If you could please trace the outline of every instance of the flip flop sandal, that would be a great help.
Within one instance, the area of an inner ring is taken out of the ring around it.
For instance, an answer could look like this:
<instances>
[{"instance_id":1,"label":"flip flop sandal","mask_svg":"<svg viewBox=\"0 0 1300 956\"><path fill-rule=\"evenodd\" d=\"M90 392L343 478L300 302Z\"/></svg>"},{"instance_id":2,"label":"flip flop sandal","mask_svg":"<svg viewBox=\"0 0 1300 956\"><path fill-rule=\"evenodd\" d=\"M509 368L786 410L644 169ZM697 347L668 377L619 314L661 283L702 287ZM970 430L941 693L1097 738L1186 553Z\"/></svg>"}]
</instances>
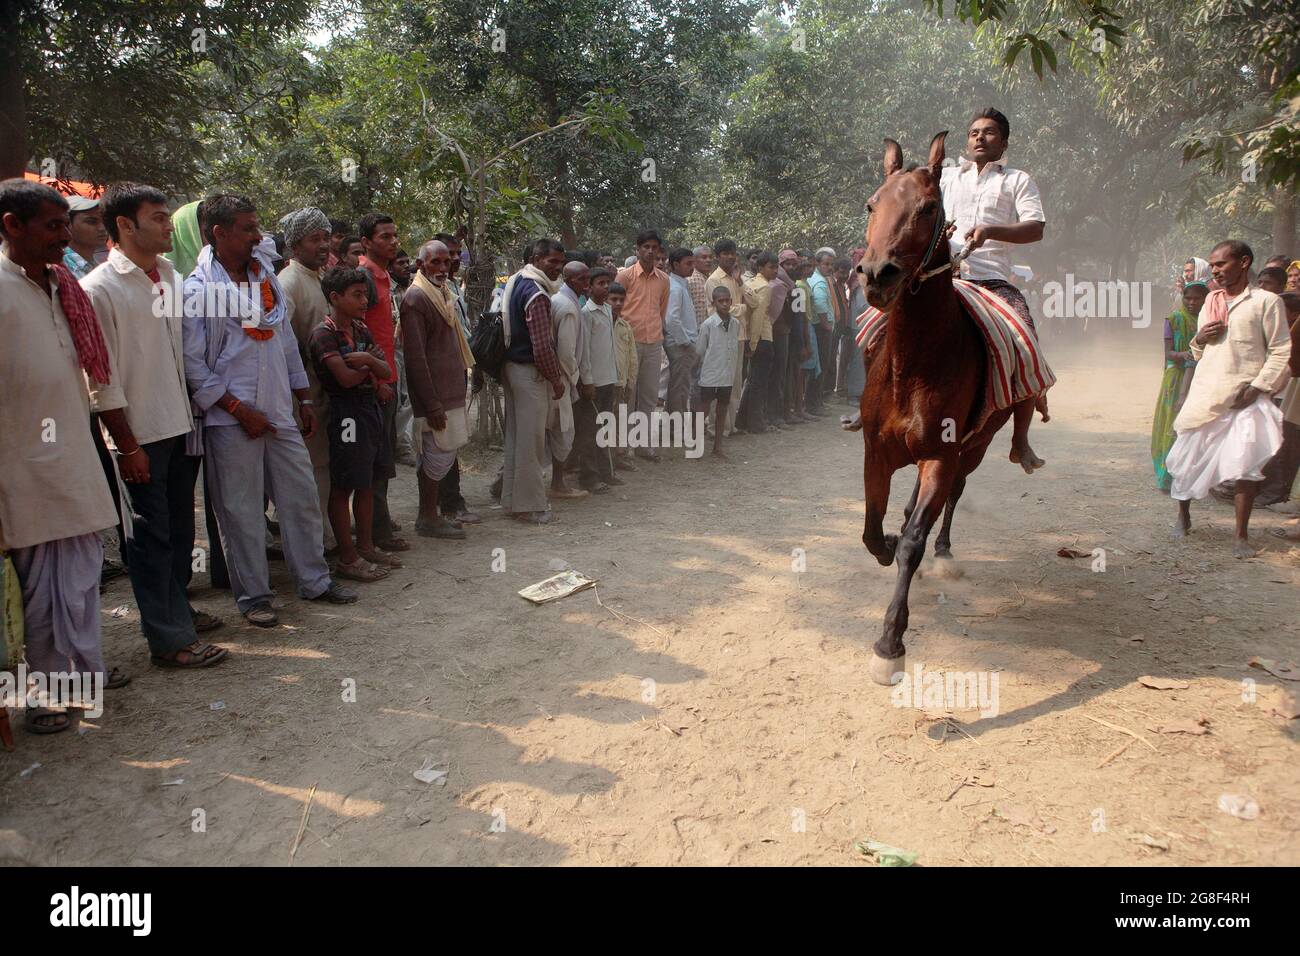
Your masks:
<instances>
[{"instance_id":1,"label":"flip flop sandal","mask_svg":"<svg viewBox=\"0 0 1300 956\"><path fill-rule=\"evenodd\" d=\"M381 568L400 568L404 565L398 558L379 549L374 549L367 551L358 549L357 554L363 559L377 565Z\"/></svg>"},{"instance_id":2,"label":"flip flop sandal","mask_svg":"<svg viewBox=\"0 0 1300 956\"><path fill-rule=\"evenodd\" d=\"M131 677L123 672L117 667L112 667L108 673L105 685L105 689L118 689L124 686L130 682Z\"/></svg>"},{"instance_id":3,"label":"flip flop sandal","mask_svg":"<svg viewBox=\"0 0 1300 956\"><path fill-rule=\"evenodd\" d=\"M196 633L202 633L214 630L220 628L224 622L219 618L206 612L197 610L191 612Z\"/></svg>"},{"instance_id":4,"label":"flip flop sandal","mask_svg":"<svg viewBox=\"0 0 1300 956\"><path fill-rule=\"evenodd\" d=\"M71 728L73 723L70 715L65 712L42 707L26 710L24 722L24 728L27 732L38 735L47 735L65 731ZM45 723L37 723L38 720L49 717L63 718L63 722Z\"/></svg>"},{"instance_id":5,"label":"flip flop sandal","mask_svg":"<svg viewBox=\"0 0 1300 956\"><path fill-rule=\"evenodd\" d=\"M388 552L402 552L410 550L411 546L405 539L394 537L387 540L379 542L375 542L376 547L381 550Z\"/></svg>"},{"instance_id":6,"label":"flip flop sandal","mask_svg":"<svg viewBox=\"0 0 1300 956\"><path fill-rule=\"evenodd\" d=\"M338 577L365 583L369 583L381 580L387 577L389 572L387 568L380 567L361 558L351 564L338 563L335 567L334 574Z\"/></svg>"},{"instance_id":7,"label":"flip flop sandal","mask_svg":"<svg viewBox=\"0 0 1300 956\"><path fill-rule=\"evenodd\" d=\"M259 605L252 608L243 615L248 622L256 626L267 628L274 626L278 623L278 617L273 609L268 605Z\"/></svg>"},{"instance_id":8,"label":"flip flop sandal","mask_svg":"<svg viewBox=\"0 0 1300 956\"><path fill-rule=\"evenodd\" d=\"M204 644L196 650L193 645L181 649L177 654L184 653L189 655L189 660L183 662L174 657L170 658L157 656L151 656L151 663L161 668L188 669L208 667L216 664L228 657L228 650L213 644ZM216 653L208 654L214 649Z\"/></svg>"}]
</instances>

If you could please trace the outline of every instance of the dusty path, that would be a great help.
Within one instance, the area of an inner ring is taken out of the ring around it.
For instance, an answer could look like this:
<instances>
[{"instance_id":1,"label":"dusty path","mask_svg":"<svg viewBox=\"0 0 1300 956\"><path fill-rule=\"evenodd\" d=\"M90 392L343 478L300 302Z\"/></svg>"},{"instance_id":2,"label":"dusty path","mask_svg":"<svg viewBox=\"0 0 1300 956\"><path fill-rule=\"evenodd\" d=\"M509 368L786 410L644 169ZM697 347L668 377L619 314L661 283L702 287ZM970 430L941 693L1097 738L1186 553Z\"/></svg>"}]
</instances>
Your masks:
<instances>
[{"instance_id":1,"label":"dusty path","mask_svg":"<svg viewBox=\"0 0 1300 956\"><path fill-rule=\"evenodd\" d=\"M37 863L285 864L315 787L295 864L860 863L851 843L864 836L918 851L924 864L1300 864L1298 725L1269 712L1282 681L1246 664L1252 656L1296 660L1298 552L1260 536L1264 555L1246 563L1228 557L1229 511L1220 505L1197 508L1198 532L1181 547L1166 538L1172 507L1151 489L1147 431L1159 373L1149 361L1118 368L1058 358L1052 424L1035 427L1035 444L1050 466L1031 479L993 453L969 486L953 534L961 579L925 574L913 588L909 665L998 676L998 716L958 709L951 725L899 707L864 675L895 571L879 568L861 546L861 441L828 421L773 437L736 440L731 463L675 461L642 469L618 495L559 506L564 522L543 530L518 526L487 509L485 471L466 476L467 493L489 518L461 544L417 539L406 568L364 591L362 605L336 610L287 599L277 631L229 625L218 634L237 656L213 672L171 673L149 668L128 585L116 581L104 598L108 658L136 676L87 733L38 739L19 732L19 752L0 755L0 824L29 840ZM536 609L514 592L549 575L556 558L601 578L593 591ZM1249 794L1262 808L1258 820L1240 821L1215 808L1223 792ZM1061 546L1106 550L1106 571L1055 555ZM427 756L449 772L444 788L412 778ZM414 478L403 469L397 517L410 525ZM203 590L195 603L235 620L228 596ZM1137 683L1144 674L1188 683L1187 689L1153 690ZM889 523L898 522L911 477L898 476ZM1204 719L1208 734L1164 733L1153 728ZM506 571L492 573L493 548L505 549ZM806 572L792 571L793 549L804 549ZM355 680L356 703L343 701L344 680ZM1260 532L1283 520L1265 512Z\"/></svg>"}]
</instances>

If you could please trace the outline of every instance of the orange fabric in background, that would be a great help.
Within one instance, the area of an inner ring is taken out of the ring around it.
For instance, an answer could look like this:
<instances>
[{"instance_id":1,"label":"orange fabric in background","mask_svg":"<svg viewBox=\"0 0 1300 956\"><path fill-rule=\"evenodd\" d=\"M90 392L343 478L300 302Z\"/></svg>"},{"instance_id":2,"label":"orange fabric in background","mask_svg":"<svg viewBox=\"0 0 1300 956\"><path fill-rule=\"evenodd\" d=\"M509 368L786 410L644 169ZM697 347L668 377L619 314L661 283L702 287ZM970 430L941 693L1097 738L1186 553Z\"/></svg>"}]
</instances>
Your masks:
<instances>
[{"instance_id":1,"label":"orange fabric in background","mask_svg":"<svg viewBox=\"0 0 1300 956\"><path fill-rule=\"evenodd\" d=\"M24 172L24 178L30 181L39 182L52 188L64 195L80 195L89 198L97 198L103 194L103 188L92 184L73 180L50 179L29 170Z\"/></svg>"}]
</instances>

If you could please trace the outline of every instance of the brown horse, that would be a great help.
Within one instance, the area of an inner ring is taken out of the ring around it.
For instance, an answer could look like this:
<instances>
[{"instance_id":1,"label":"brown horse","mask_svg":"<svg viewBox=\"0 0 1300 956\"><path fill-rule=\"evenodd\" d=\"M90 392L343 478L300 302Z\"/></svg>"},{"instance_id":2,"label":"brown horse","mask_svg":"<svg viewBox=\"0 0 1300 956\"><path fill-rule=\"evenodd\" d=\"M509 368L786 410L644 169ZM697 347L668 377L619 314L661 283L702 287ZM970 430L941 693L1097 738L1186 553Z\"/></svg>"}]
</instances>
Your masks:
<instances>
[{"instance_id":1,"label":"brown horse","mask_svg":"<svg viewBox=\"0 0 1300 956\"><path fill-rule=\"evenodd\" d=\"M981 334L966 313L952 281L941 194L940 179L946 130L932 139L927 166L903 170L903 153L897 141L885 140L884 182L869 200L866 251L857 267L868 303L887 314L884 337L867 355L867 378L859 409L865 448L864 474L866 509L863 543L883 567L898 559L897 583L868 671L879 684L895 683L906 664L903 636L908 624L908 595L912 579L922 559L930 530L943 511L943 521L935 543L935 557L950 558L951 520L968 475L979 466L994 435L1009 420L1013 409L996 410L974 436L962 441L978 422L985 390L986 347ZM892 473L915 462L920 474L899 535L883 533Z\"/></svg>"}]
</instances>

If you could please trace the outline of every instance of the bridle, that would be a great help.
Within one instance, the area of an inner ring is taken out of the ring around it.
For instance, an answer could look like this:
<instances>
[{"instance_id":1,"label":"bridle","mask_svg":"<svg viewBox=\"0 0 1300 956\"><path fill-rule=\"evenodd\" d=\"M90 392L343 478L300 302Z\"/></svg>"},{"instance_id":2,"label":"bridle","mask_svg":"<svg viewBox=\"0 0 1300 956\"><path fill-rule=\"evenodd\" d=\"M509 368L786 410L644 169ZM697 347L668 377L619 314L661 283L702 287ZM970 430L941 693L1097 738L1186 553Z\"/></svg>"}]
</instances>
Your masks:
<instances>
[{"instance_id":1,"label":"bridle","mask_svg":"<svg viewBox=\"0 0 1300 956\"><path fill-rule=\"evenodd\" d=\"M955 272L957 267L973 251L968 243L948 262L932 268L926 269L941 241L948 241L956 230L956 220L945 220L941 214L936 216L935 226L925 253L920 262L913 270L907 281L908 294L916 294L924 282L933 277L950 269ZM943 197L941 188L938 209L943 210Z\"/></svg>"},{"instance_id":2,"label":"bridle","mask_svg":"<svg viewBox=\"0 0 1300 956\"><path fill-rule=\"evenodd\" d=\"M934 276L950 269L955 272L958 265L973 251L967 243L961 250L946 263L927 270L925 270L940 242L949 240L957 228L955 220L945 221L942 215L937 215L933 232L925 254L908 281L908 294L916 294L923 283ZM939 210L943 210L943 196L940 188Z\"/></svg>"}]
</instances>

